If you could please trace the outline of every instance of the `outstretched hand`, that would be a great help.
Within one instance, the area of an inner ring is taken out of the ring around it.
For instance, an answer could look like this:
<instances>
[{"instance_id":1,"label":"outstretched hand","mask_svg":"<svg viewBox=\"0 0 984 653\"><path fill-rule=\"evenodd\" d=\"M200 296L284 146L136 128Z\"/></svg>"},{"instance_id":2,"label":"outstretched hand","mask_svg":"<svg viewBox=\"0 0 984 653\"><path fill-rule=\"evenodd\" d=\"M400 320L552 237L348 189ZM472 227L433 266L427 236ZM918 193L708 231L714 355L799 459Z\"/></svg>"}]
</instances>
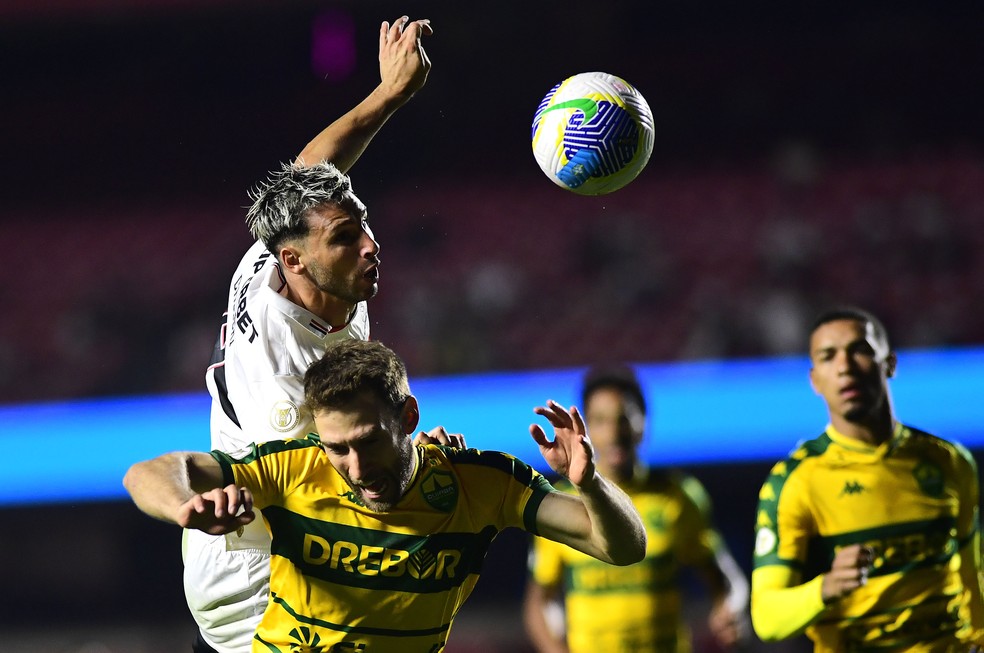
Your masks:
<instances>
[{"instance_id":1,"label":"outstretched hand","mask_svg":"<svg viewBox=\"0 0 984 653\"><path fill-rule=\"evenodd\" d=\"M381 84L392 96L401 98L405 101L424 85L431 66L431 63L421 42L422 36L434 34L428 19L411 20L405 15L390 24L387 20L381 24L379 35L379 60Z\"/></svg>"},{"instance_id":2,"label":"outstretched hand","mask_svg":"<svg viewBox=\"0 0 984 653\"><path fill-rule=\"evenodd\" d=\"M204 493L194 495L179 507L177 522L181 527L197 529L212 535L219 535L235 531L254 520L253 499L249 490L231 484L223 488L216 488Z\"/></svg>"},{"instance_id":3,"label":"outstretched hand","mask_svg":"<svg viewBox=\"0 0 984 653\"><path fill-rule=\"evenodd\" d=\"M564 476L579 489L593 482L595 478L594 452L582 417L577 408L572 406L569 410L552 400L548 400L546 407L541 406L534 409L536 414L546 417L554 429L554 438L551 442L542 428L536 424L530 425L530 433L538 445L545 460L555 472Z\"/></svg>"}]
</instances>

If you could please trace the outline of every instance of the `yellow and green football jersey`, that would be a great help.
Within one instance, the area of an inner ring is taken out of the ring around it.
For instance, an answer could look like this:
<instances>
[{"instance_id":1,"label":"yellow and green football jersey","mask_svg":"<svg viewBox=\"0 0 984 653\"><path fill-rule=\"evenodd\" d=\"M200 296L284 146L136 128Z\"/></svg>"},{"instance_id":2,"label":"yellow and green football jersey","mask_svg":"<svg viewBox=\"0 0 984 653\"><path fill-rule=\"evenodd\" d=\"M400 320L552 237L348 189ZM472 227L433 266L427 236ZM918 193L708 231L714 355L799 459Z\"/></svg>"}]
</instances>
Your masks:
<instances>
[{"instance_id":1,"label":"yellow and green football jersey","mask_svg":"<svg viewBox=\"0 0 984 653\"><path fill-rule=\"evenodd\" d=\"M838 547L861 543L871 548L875 557L866 584L825 608L816 596L801 594L803 606L790 601L759 617L768 620L790 620L797 611L814 611L803 620L817 651L967 651L966 643L979 637L982 631L979 581L978 482L975 461L963 447L899 423L891 440L873 448L828 428L822 435L799 446L788 458L774 466L759 495L753 582L753 604L757 587L775 587L774 579L787 578L793 584L828 569ZM815 559L817 569L807 567Z\"/></svg>"},{"instance_id":2,"label":"yellow and green football jersey","mask_svg":"<svg viewBox=\"0 0 984 653\"><path fill-rule=\"evenodd\" d=\"M536 513L542 499L554 489L540 474L514 457L498 452L453 449L432 445L416 447L418 465L409 488L393 510L381 514L365 508L330 463L314 434L306 438L253 445L248 453L237 458L217 451L211 453L222 467L226 482L249 487L272 535L270 601L253 641L253 652L289 652L363 651L367 653L432 653L443 650L453 618L475 586L490 542L503 528L518 527L534 533Z\"/></svg>"},{"instance_id":3,"label":"yellow and green football jersey","mask_svg":"<svg viewBox=\"0 0 984 653\"><path fill-rule=\"evenodd\" d=\"M664 470L640 469L632 481L619 485L631 499L644 521L648 539L646 557L638 563L622 567L608 565L566 546L538 537L534 539L530 565L534 582L548 587L561 586L564 592L567 643L571 653L625 653L658 652L676 653L689 650L689 636L683 622L678 573L681 565L699 564L713 559L721 538L709 525L706 513L709 503L705 490L695 478ZM558 484L558 489L571 490L567 484Z\"/></svg>"}]
</instances>

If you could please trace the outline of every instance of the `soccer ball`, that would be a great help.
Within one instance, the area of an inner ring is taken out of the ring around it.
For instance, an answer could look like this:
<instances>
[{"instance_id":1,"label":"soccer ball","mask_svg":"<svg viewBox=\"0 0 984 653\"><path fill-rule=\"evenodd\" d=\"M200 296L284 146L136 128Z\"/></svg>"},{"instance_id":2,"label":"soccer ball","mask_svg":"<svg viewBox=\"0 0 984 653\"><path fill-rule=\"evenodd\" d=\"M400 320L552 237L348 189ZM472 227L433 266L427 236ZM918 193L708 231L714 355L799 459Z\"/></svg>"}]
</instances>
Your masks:
<instances>
[{"instance_id":1,"label":"soccer ball","mask_svg":"<svg viewBox=\"0 0 984 653\"><path fill-rule=\"evenodd\" d=\"M558 186L582 195L601 195L620 189L636 178L648 162L653 149L654 123L650 107L636 88L617 76L601 72L590 72L574 75L554 86L541 101L535 112L532 127L532 147L535 159L544 173Z\"/></svg>"}]
</instances>

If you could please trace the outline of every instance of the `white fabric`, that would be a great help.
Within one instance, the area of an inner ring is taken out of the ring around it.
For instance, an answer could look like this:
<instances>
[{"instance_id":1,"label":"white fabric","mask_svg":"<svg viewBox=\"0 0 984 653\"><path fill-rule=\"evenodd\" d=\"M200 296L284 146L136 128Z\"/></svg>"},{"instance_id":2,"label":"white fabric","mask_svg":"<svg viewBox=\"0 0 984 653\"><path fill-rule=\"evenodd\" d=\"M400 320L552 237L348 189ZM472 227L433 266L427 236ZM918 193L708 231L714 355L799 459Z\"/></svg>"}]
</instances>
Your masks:
<instances>
[{"instance_id":1,"label":"white fabric","mask_svg":"<svg viewBox=\"0 0 984 653\"><path fill-rule=\"evenodd\" d=\"M255 442L303 436L314 430L312 418L303 406L303 376L308 367L320 358L328 341L349 338L367 340L370 332L366 302L359 303L350 322L334 332L323 320L283 296L286 286L275 258L258 241L246 253L233 276L223 331L224 361L213 361L206 374L206 383L211 397L211 448L234 453ZM249 653L252 636L266 606L269 581L269 536L260 517L240 532L217 537L194 531L186 532L184 546L184 578L186 601L206 640L218 653ZM221 401L224 393L242 429L238 426Z\"/></svg>"}]
</instances>

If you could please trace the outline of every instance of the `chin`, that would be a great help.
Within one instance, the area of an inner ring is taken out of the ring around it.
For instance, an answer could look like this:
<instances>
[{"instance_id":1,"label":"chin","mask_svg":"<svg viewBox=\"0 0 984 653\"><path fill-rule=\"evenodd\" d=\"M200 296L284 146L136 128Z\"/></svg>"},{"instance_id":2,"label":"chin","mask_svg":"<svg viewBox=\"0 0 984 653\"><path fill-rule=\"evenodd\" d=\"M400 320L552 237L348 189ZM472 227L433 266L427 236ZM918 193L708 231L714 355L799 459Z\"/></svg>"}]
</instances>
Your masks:
<instances>
[{"instance_id":1,"label":"chin","mask_svg":"<svg viewBox=\"0 0 984 653\"><path fill-rule=\"evenodd\" d=\"M843 413L844 419L850 422L855 423L863 422L870 416L871 412L867 406L854 406L846 409Z\"/></svg>"},{"instance_id":2,"label":"chin","mask_svg":"<svg viewBox=\"0 0 984 653\"><path fill-rule=\"evenodd\" d=\"M395 506L395 502L387 501L370 501L363 498L363 502L366 508L373 512L382 513L389 512Z\"/></svg>"}]
</instances>

